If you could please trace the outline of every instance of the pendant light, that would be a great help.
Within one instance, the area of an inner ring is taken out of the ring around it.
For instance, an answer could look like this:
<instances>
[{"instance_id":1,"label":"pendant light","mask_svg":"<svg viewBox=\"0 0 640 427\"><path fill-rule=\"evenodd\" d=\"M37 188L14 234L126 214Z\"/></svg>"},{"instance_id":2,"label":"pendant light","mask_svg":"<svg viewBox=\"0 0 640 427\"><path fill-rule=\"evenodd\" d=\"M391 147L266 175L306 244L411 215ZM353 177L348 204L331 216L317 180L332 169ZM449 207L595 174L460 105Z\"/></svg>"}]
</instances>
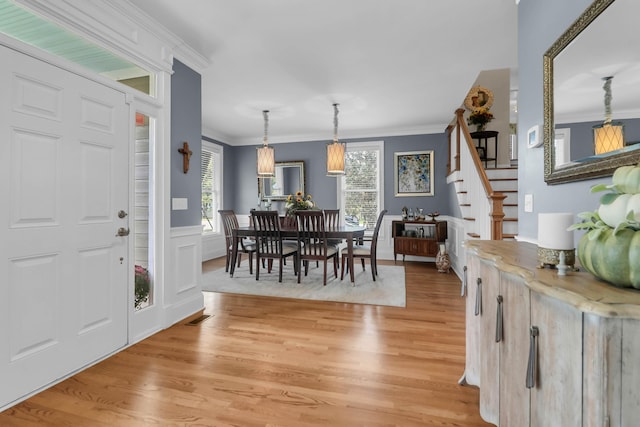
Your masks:
<instances>
[{"instance_id":1,"label":"pendant light","mask_svg":"<svg viewBox=\"0 0 640 427\"><path fill-rule=\"evenodd\" d=\"M334 110L334 131L333 142L327 145L327 176L340 176L345 174L345 144L339 142L337 134L338 128L338 104L333 104Z\"/></svg>"},{"instance_id":2,"label":"pendant light","mask_svg":"<svg viewBox=\"0 0 640 427\"><path fill-rule=\"evenodd\" d=\"M263 146L257 148L257 174L259 178L271 177L275 177L275 159L274 148L268 146L268 110L263 110L264 126L264 131Z\"/></svg>"},{"instance_id":3,"label":"pendant light","mask_svg":"<svg viewBox=\"0 0 640 427\"><path fill-rule=\"evenodd\" d=\"M595 154L597 155L617 150L622 149L624 145L624 125L620 122L612 122L611 99L612 99L611 90L612 76L602 78L605 82L603 88L605 91L605 121L600 125L593 126L594 136Z\"/></svg>"}]
</instances>

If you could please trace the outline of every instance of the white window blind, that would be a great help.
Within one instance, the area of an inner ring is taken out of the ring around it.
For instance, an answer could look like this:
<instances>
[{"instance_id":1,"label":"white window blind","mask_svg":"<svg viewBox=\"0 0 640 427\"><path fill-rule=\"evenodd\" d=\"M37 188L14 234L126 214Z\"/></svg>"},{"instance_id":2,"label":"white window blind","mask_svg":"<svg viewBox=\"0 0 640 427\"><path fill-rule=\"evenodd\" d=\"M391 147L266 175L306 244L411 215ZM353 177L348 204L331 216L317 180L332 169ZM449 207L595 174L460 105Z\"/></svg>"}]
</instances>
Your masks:
<instances>
[{"instance_id":1,"label":"white window blind","mask_svg":"<svg viewBox=\"0 0 640 427\"><path fill-rule=\"evenodd\" d=\"M222 186L222 148L207 141L203 141L202 145L201 166L202 202L201 204L203 233L216 233L220 232L220 222L218 212L222 204L221 190Z\"/></svg>"}]
</instances>

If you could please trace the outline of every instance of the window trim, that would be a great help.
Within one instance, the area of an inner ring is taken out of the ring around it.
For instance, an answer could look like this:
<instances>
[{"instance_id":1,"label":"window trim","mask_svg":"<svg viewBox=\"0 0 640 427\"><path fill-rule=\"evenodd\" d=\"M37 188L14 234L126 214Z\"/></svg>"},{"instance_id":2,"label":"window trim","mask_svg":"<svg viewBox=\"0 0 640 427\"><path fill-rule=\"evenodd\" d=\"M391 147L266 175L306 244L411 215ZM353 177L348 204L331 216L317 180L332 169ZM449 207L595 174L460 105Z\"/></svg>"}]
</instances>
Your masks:
<instances>
[{"instance_id":1,"label":"window trim","mask_svg":"<svg viewBox=\"0 0 640 427\"><path fill-rule=\"evenodd\" d=\"M379 209L381 212L384 208L385 180L384 166L385 162L384 149L384 140L376 140L374 141L352 142L346 143L346 152L353 151L359 151L366 150L379 152L378 189L379 187L378 195ZM345 176L340 176L337 180L337 195L337 205L340 210L340 221L344 224L344 214L345 216L344 201L345 201L343 188L345 187ZM348 165L344 165L347 167L347 175L348 173Z\"/></svg>"}]
</instances>

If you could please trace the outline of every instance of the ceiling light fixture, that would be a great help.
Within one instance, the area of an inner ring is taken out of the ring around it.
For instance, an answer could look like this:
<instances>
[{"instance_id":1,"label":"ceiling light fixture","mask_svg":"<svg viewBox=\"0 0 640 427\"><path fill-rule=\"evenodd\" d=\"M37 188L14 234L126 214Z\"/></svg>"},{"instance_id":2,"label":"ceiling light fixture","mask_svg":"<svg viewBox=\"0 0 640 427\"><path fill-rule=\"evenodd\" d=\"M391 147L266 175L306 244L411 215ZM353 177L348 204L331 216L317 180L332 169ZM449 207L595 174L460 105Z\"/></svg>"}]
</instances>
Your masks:
<instances>
[{"instance_id":1,"label":"ceiling light fixture","mask_svg":"<svg viewBox=\"0 0 640 427\"><path fill-rule=\"evenodd\" d=\"M345 144L338 141L338 104L333 104L334 110L334 131L333 142L327 145L327 176L340 176L345 174Z\"/></svg>"},{"instance_id":2,"label":"ceiling light fixture","mask_svg":"<svg viewBox=\"0 0 640 427\"><path fill-rule=\"evenodd\" d=\"M611 99L612 99L611 90L611 85L613 76L602 78L605 82L603 86L605 93L604 104L605 102L605 120L603 124L593 126L595 149L595 154L597 155L617 150L623 148L624 144L624 125L620 122L612 122Z\"/></svg>"},{"instance_id":3,"label":"ceiling light fixture","mask_svg":"<svg viewBox=\"0 0 640 427\"><path fill-rule=\"evenodd\" d=\"M264 126L264 131L263 146L257 148L257 174L259 178L270 177L275 176L275 159L274 148L268 146L268 110L263 110Z\"/></svg>"}]
</instances>

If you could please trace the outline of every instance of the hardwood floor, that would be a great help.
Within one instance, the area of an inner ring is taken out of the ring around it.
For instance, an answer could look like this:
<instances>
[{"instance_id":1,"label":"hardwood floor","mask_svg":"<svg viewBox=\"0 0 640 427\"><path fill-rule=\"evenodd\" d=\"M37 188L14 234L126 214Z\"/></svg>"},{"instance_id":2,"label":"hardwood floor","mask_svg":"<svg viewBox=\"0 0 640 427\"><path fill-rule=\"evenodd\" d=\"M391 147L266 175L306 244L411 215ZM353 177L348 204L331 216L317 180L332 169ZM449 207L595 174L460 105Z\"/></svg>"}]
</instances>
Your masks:
<instances>
[{"instance_id":1,"label":"hardwood floor","mask_svg":"<svg viewBox=\"0 0 640 427\"><path fill-rule=\"evenodd\" d=\"M406 262L407 308L361 305L210 293L205 293L206 312L212 316L194 326L182 322L137 344L0 414L1 426L281 426L486 426L478 414L478 388L458 386L457 382L463 372L465 352L464 329L464 300L459 296L460 283L455 274L439 274L432 263ZM203 270L224 267L224 258L204 263Z\"/></svg>"}]
</instances>

